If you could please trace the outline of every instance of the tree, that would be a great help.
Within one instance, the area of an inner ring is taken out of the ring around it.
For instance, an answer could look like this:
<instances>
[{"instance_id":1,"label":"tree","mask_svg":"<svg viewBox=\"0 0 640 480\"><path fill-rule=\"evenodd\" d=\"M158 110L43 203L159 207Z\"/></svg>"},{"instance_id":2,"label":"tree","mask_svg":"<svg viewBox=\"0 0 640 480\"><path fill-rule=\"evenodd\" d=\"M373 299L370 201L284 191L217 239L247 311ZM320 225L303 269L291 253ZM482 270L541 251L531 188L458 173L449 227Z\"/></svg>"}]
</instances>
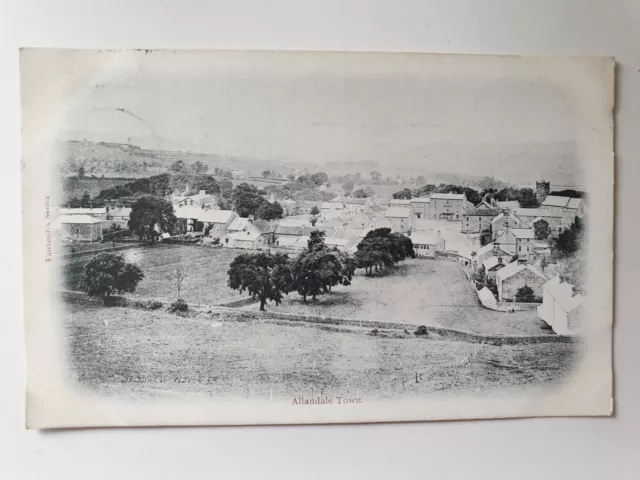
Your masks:
<instances>
[{"instance_id":1,"label":"tree","mask_svg":"<svg viewBox=\"0 0 640 480\"><path fill-rule=\"evenodd\" d=\"M242 183L233 189L232 198L234 208L238 215L245 218L251 215L257 216L257 212L264 203L269 203L258 193L258 189L254 186L246 183Z\"/></svg>"},{"instance_id":2,"label":"tree","mask_svg":"<svg viewBox=\"0 0 640 480\"><path fill-rule=\"evenodd\" d=\"M290 173L288 174L287 174L286 178L292 182L294 182L296 178L294 173Z\"/></svg>"},{"instance_id":3,"label":"tree","mask_svg":"<svg viewBox=\"0 0 640 480\"><path fill-rule=\"evenodd\" d=\"M140 240L148 240L154 242L161 232L172 232L176 224L177 220L171 203L167 200L151 195L144 195L137 200L132 206L128 226L131 232L138 236Z\"/></svg>"},{"instance_id":4,"label":"tree","mask_svg":"<svg viewBox=\"0 0 640 480\"><path fill-rule=\"evenodd\" d=\"M492 239L492 233L490 228L487 228L481 232L480 239L480 245L483 246L487 245L487 244L491 243Z\"/></svg>"},{"instance_id":5,"label":"tree","mask_svg":"<svg viewBox=\"0 0 640 480\"><path fill-rule=\"evenodd\" d=\"M196 192L203 190L208 194L213 195L220 193L220 186L216 179L212 175L200 174L195 177L194 188Z\"/></svg>"},{"instance_id":6,"label":"tree","mask_svg":"<svg viewBox=\"0 0 640 480\"><path fill-rule=\"evenodd\" d=\"M186 163L182 160L177 160L170 165L169 170L173 173L185 173L187 169Z\"/></svg>"},{"instance_id":7,"label":"tree","mask_svg":"<svg viewBox=\"0 0 640 480\"><path fill-rule=\"evenodd\" d=\"M535 193L532 189L528 188L523 188L518 191L516 200L517 198L522 208L534 208L538 207L538 203L537 198Z\"/></svg>"},{"instance_id":8,"label":"tree","mask_svg":"<svg viewBox=\"0 0 640 480\"><path fill-rule=\"evenodd\" d=\"M355 198L365 198L368 196L364 189L358 189L353 192L352 195Z\"/></svg>"},{"instance_id":9,"label":"tree","mask_svg":"<svg viewBox=\"0 0 640 480\"><path fill-rule=\"evenodd\" d=\"M544 220L540 220L534 223L534 235L537 240L546 240L550 235L551 231L548 223Z\"/></svg>"},{"instance_id":10,"label":"tree","mask_svg":"<svg viewBox=\"0 0 640 480\"><path fill-rule=\"evenodd\" d=\"M350 195L353 190L354 186L354 182L350 180L348 181L346 181L343 185L343 190L345 194L346 195Z\"/></svg>"},{"instance_id":11,"label":"tree","mask_svg":"<svg viewBox=\"0 0 640 480\"><path fill-rule=\"evenodd\" d=\"M318 172L313 174L310 176L310 181L317 186L324 184L328 181L328 176L326 173L322 172Z\"/></svg>"},{"instance_id":12,"label":"tree","mask_svg":"<svg viewBox=\"0 0 640 480\"><path fill-rule=\"evenodd\" d=\"M290 262L287 255L266 253L239 254L231 263L228 272L228 283L229 287L242 293L246 292L253 297L258 297L260 301L260 311L265 311L266 301L274 301L277 305L281 303L284 294L288 294L291 290L291 273Z\"/></svg>"},{"instance_id":13,"label":"tree","mask_svg":"<svg viewBox=\"0 0 640 480\"><path fill-rule=\"evenodd\" d=\"M374 170L375 171L370 172L371 179L374 181L376 181L380 180L381 176L381 173Z\"/></svg>"},{"instance_id":14,"label":"tree","mask_svg":"<svg viewBox=\"0 0 640 480\"><path fill-rule=\"evenodd\" d=\"M515 302L526 302L528 303L535 302L536 298L533 289L527 285L524 285L517 290L515 298Z\"/></svg>"},{"instance_id":15,"label":"tree","mask_svg":"<svg viewBox=\"0 0 640 480\"><path fill-rule=\"evenodd\" d=\"M84 178L85 176L85 168L82 166L80 166L78 170L77 177L80 178Z\"/></svg>"},{"instance_id":16,"label":"tree","mask_svg":"<svg viewBox=\"0 0 640 480\"><path fill-rule=\"evenodd\" d=\"M364 268L367 275L382 268L390 266L409 257L415 258L416 254L411 239L403 234L396 233L392 233L390 228L378 228L367 233L363 240L358 244L355 259L359 268Z\"/></svg>"},{"instance_id":17,"label":"tree","mask_svg":"<svg viewBox=\"0 0 640 480\"><path fill-rule=\"evenodd\" d=\"M80 280L79 285L80 290L91 296L99 295L103 297L104 304L106 305L110 296L127 292L134 292L139 282L144 278L144 274L140 268L133 264L125 262L123 256L107 253L102 253L92 258L85 266L83 275Z\"/></svg>"},{"instance_id":18,"label":"tree","mask_svg":"<svg viewBox=\"0 0 640 480\"><path fill-rule=\"evenodd\" d=\"M325 231L313 230L310 235L306 250L298 255L292 266L292 289L296 290L303 298L305 304L309 295L315 302L317 295L331 292L332 287L336 285L349 285L356 268L356 262L351 256L336 249L328 247L325 242Z\"/></svg>"},{"instance_id":19,"label":"tree","mask_svg":"<svg viewBox=\"0 0 640 480\"><path fill-rule=\"evenodd\" d=\"M207 165L200 161L195 161L191 166L192 170L197 174L203 174L207 172L208 170L208 165Z\"/></svg>"},{"instance_id":20,"label":"tree","mask_svg":"<svg viewBox=\"0 0 640 480\"><path fill-rule=\"evenodd\" d=\"M320 214L320 211L317 205L314 205L311 210L310 213L310 214L315 216Z\"/></svg>"},{"instance_id":21,"label":"tree","mask_svg":"<svg viewBox=\"0 0 640 480\"><path fill-rule=\"evenodd\" d=\"M85 191L80 201L82 207L89 207L91 202L91 198L89 192L87 191Z\"/></svg>"},{"instance_id":22,"label":"tree","mask_svg":"<svg viewBox=\"0 0 640 480\"><path fill-rule=\"evenodd\" d=\"M264 201L257 210L255 216L257 219L261 219L269 221L282 218L283 216L283 210L281 205L277 202L271 203Z\"/></svg>"},{"instance_id":23,"label":"tree","mask_svg":"<svg viewBox=\"0 0 640 480\"><path fill-rule=\"evenodd\" d=\"M393 199L404 199L408 200L412 198L412 193L410 189L406 188L398 192L393 193L392 195Z\"/></svg>"},{"instance_id":24,"label":"tree","mask_svg":"<svg viewBox=\"0 0 640 480\"><path fill-rule=\"evenodd\" d=\"M262 178L270 178L272 176L272 172L269 170L263 170L261 173Z\"/></svg>"},{"instance_id":25,"label":"tree","mask_svg":"<svg viewBox=\"0 0 640 480\"><path fill-rule=\"evenodd\" d=\"M553 243L555 256L562 258L571 256L577 252L580 248L582 240L584 227L581 218L575 217L574 223L567 229L560 233Z\"/></svg>"},{"instance_id":26,"label":"tree","mask_svg":"<svg viewBox=\"0 0 640 480\"><path fill-rule=\"evenodd\" d=\"M182 285L187 276L187 272L183 265L179 264L169 273L168 277L171 283L176 287L177 293L177 299L180 300L181 298L181 291Z\"/></svg>"}]
</instances>

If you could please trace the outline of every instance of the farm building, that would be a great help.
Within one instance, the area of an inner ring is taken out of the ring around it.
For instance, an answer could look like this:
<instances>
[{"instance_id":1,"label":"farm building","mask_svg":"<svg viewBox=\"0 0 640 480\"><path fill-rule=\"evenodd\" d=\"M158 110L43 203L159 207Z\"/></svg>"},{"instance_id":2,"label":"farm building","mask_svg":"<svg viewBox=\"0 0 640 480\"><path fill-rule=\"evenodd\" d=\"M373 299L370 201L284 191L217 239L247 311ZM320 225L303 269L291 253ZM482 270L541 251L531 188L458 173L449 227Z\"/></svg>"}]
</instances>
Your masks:
<instances>
[{"instance_id":1,"label":"farm building","mask_svg":"<svg viewBox=\"0 0 640 480\"><path fill-rule=\"evenodd\" d=\"M392 206L384 213L385 221L390 224L393 231L403 233L410 231L411 227L410 218L411 210L406 207L394 207Z\"/></svg>"},{"instance_id":2,"label":"farm building","mask_svg":"<svg viewBox=\"0 0 640 480\"><path fill-rule=\"evenodd\" d=\"M257 249L271 245L274 241L274 226L265 220L253 220L253 218L249 218L235 217L226 228L226 232L222 240L223 246L228 248Z\"/></svg>"},{"instance_id":3,"label":"farm building","mask_svg":"<svg viewBox=\"0 0 640 480\"><path fill-rule=\"evenodd\" d=\"M542 208L530 209L521 208L516 210L515 214L529 226L533 227L534 224L543 220L549 225L551 236L556 236L572 224L574 217L564 215L560 212Z\"/></svg>"},{"instance_id":4,"label":"farm building","mask_svg":"<svg viewBox=\"0 0 640 480\"><path fill-rule=\"evenodd\" d=\"M579 333L581 326L581 320L585 298L579 293L575 293L573 285L562 281L559 276L555 276L543 285L543 302L537 309L538 317L549 325L555 333L563 335L570 335Z\"/></svg>"},{"instance_id":5,"label":"farm building","mask_svg":"<svg viewBox=\"0 0 640 480\"><path fill-rule=\"evenodd\" d=\"M88 215L61 215L57 218L60 228L60 234L63 239L68 240L82 242L93 242L102 240L102 220L96 218Z\"/></svg>"},{"instance_id":6,"label":"farm building","mask_svg":"<svg viewBox=\"0 0 640 480\"><path fill-rule=\"evenodd\" d=\"M206 231L208 230L208 235L214 238L222 238L225 236L227 228L236 216L235 212L228 210L201 210L198 214L197 220L203 223Z\"/></svg>"},{"instance_id":7,"label":"farm building","mask_svg":"<svg viewBox=\"0 0 640 480\"><path fill-rule=\"evenodd\" d=\"M496 281L499 297L499 301L515 301L518 290L523 287L527 286L532 289L536 299L542 300L542 285L548 280L538 270L529 265L522 265L514 262L499 270L496 274Z\"/></svg>"},{"instance_id":8,"label":"farm building","mask_svg":"<svg viewBox=\"0 0 640 480\"><path fill-rule=\"evenodd\" d=\"M418 257L423 257L434 258L437 252L443 252L445 249L445 242L439 235L431 233L421 233L413 233L410 237L413 243L415 252Z\"/></svg>"},{"instance_id":9,"label":"farm building","mask_svg":"<svg viewBox=\"0 0 640 480\"><path fill-rule=\"evenodd\" d=\"M583 217L585 213L585 204L584 199L559 196L549 195L542 201L541 208L560 213L571 218L578 217Z\"/></svg>"},{"instance_id":10,"label":"farm building","mask_svg":"<svg viewBox=\"0 0 640 480\"><path fill-rule=\"evenodd\" d=\"M535 241L534 233L533 229L527 228L511 228L502 231L497 236L494 243L498 245L501 248L513 254L517 254L525 259L533 250L533 245Z\"/></svg>"}]
</instances>

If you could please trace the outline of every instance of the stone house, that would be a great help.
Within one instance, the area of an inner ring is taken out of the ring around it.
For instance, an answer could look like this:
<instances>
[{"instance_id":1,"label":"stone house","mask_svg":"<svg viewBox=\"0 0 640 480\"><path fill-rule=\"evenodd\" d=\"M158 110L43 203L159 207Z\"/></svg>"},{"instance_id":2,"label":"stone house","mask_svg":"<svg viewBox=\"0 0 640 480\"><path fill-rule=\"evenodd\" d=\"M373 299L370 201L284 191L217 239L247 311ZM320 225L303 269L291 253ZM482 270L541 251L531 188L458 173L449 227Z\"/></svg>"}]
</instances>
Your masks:
<instances>
[{"instance_id":1,"label":"stone house","mask_svg":"<svg viewBox=\"0 0 640 480\"><path fill-rule=\"evenodd\" d=\"M486 203L480 208L465 209L462 220L461 229L461 233L480 233L485 230L491 229L493 219L497 216L501 214L501 210L487 208L485 207Z\"/></svg>"},{"instance_id":2,"label":"stone house","mask_svg":"<svg viewBox=\"0 0 640 480\"><path fill-rule=\"evenodd\" d=\"M102 225L103 221L97 218L87 215L79 215L60 215L57 219L61 238L69 241L84 242L96 242L102 240Z\"/></svg>"},{"instance_id":3,"label":"stone house","mask_svg":"<svg viewBox=\"0 0 640 480\"><path fill-rule=\"evenodd\" d=\"M430 219L440 220L461 221L465 209L474 207L470 202L468 202L464 194L438 193L433 193L430 198Z\"/></svg>"},{"instance_id":4,"label":"stone house","mask_svg":"<svg viewBox=\"0 0 640 480\"><path fill-rule=\"evenodd\" d=\"M484 274L487 279L496 280L496 275L498 271L499 271L511 263L511 256L496 256L490 257L484 260L482 264Z\"/></svg>"},{"instance_id":5,"label":"stone house","mask_svg":"<svg viewBox=\"0 0 640 480\"><path fill-rule=\"evenodd\" d=\"M258 249L267 248L275 242L275 228L271 223L264 220L255 220L251 217L247 218L237 217L226 227L226 232L222 240L222 245L229 248L252 249Z\"/></svg>"},{"instance_id":6,"label":"stone house","mask_svg":"<svg viewBox=\"0 0 640 480\"><path fill-rule=\"evenodd\" d=\"M437 234L418 232L420 233L413 233L410 237L412 241L416 255L416 256L421 257L434 258L437 252L443 252L445 249L445 241Z\"/></svg>"},{"instance_id":7,"label":"stone house","mask_svg":"<svg viewBox=\"0 0 640 480\"><path fill-rule=\"evenodd\" d=\"M197 220L203 223L206 231L209 230L208 235L213 238L221 239L225 236L227 228L236 217L236 213L230 210L199 210Z\"/></svg>"},{"instance_id":8,"label":"stone house","mask_svg":"<svg viewBox=\"0 0 640 480\"><path fill-rule=\"evenodd\" d=\"M385 221L389 222L393 231L403 233L409 232L411 229L411 219L410 221L411 212L410 208L404 207L395 207L391 206L384 214Z\"/></svg>"},{"instance_id":9,"label":"stone house","mask_svg":"<svg viewBox=\"0 0 640 480\"><path fill-rule=\"evenodd\" d=\"M491 226L492 240L496 240L499 234L503 232L508 229L517 228L528 228L529 226L526 221L521 219L513 213L507 213L501 212L491 220Z\"/></svg>"},{"instance_id":10,"label":"stone house","mask_svg":"<svg viewBox=\"0 0 640 480\"><path fill-rule=\"evenodd\" d=\"M485 260L491 257L507 257L511 258L512 253L502 248L498 245L494 243L489 243L478 250L473 258L473 262L475 269L480 268Z\"/></svg>"},{"instance_id":11,"label":"stone house","mask_svg":"<svg viewBox=\"0 0 640 480\"><path fill-rule=\"evenodd\" d=\"M516 296L519 289L525 286L531 288L537 301L542 301L543 292L542 287L547 280L539 271L530 265L514 262L499 270L496 274L496 282L500 302L512 302L516 300Z\"/></svg>"}]
</instances>

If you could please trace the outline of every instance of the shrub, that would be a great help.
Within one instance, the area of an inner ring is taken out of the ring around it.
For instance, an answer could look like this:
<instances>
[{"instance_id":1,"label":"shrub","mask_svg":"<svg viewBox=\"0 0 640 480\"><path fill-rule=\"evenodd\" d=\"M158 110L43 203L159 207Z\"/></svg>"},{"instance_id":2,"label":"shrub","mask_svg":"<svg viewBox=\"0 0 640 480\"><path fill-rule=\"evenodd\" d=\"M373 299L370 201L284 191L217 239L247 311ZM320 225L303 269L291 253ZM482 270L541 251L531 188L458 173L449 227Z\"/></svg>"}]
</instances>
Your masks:
<instances>
[{"instance_id":1,"label":"shrub","mask_svg":"<svg viewBox=\"0 0 640 480\"><path fill-rule=\"evenodd\" d=\"M157 301L153 301L149 300L150 301L135 301L132 305L134 308L152 310L157 310L161 308L162 308L163 304L161 302Z\"/></svg>"},{"instance_id":2,"label":"shrub","mask_svg":"<svg viewBox=\"0 0 640 480\"><path fill-rule=\"evenodd\" d=\"M379 330L376 328L375 328L371 331L371 335L377 336L379 334Z\"/></svg>"},{"instance_id":3,"label":"shrub","mask_svg":"<svg viewBox=\"0 0 640 480\"><path fill-rule=\"evenodd\" d=\"M525 286L520 287L516 293L515 300L517 302L535 302L535 295L533 289L527 285L523 285Z\"/></svg>"},{"instance_id":4,"label":"shrub","mask_svg":"<svg viewBox=\"0 0 640 480\"><path fill-rule=\"evenodd\" d=\"M188 306L186 302L182 299L178 299L175 301L170 305L168 310L173 313L180 312L184 312L188 311Z\"/></svg>"},{"instance_id":5,"label":"shrub","mask_svg":"<svg viewBox=\"0 0 640 480\"><path fill-rule=\"evenodd\" d=\"M422 325L417 327L414 333L414 335L419 336L424 336L428 335L428 331L426 326Z\"/></svg>"}]
</instances>

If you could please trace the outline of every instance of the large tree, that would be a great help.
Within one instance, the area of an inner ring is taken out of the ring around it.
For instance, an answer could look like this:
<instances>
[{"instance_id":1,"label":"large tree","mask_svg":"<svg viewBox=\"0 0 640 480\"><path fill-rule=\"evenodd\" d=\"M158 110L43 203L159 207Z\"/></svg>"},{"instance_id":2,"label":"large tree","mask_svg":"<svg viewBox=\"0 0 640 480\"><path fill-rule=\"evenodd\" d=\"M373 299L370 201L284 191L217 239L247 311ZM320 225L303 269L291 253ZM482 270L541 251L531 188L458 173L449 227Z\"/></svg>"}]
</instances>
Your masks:
<instances>
[{"instance_id":1,"label":"large tree","mask_svg":"<svg viewBox=\"0 0 640 480\"><path fill-rule=\"evenodd\" d=\"M271 203L265 200L256 211L255 218L261 219L269 221L282 218L283 214L283 210L281 205L277 202Z\"/></svg>"},{"instance_id":2,"label":"large tree","mask_svg":"<svg viewBox=\"0 0 640 480\"><path fill-rule=\"evenodd\" d=\"M409 257L414 259L416 255L412 242L409 237L399 233L392 233L390 228L380 228L368 232L364 239L358 245L355 257L359 268L364 268L367 275L382 268L390 266Z\"/></svg>"},{"instance_id":3,"label":"large tree","mask_svg":"<svg viewBox=\"0 0 640 480\"><path fill-rule=\"evenodd\" d=\"M135 291L138 284L144 277L142 270L134 264L125 262L123 256L107 253L102 253L92 258L85 266L84 273L80 280L79 285L80 290L86 293L90 296L102 295L105 305L111 295Z\"/></svg>"},{"instance_id":4,"label":"large tree","mask_svg":"<svg viewBox=\"0 0 640 480\"><path fill-rule=\"evenodd\" d=\"M197 174L203 174L207 172L208 170L208 165L207 165L200 161L195 161L191 166L192 170Z\"/></svg>"},{"instance_id":5,"label":"large tree","mask_svg":"<svg viewBox=\"0 0 640 480\"><path fill-rule=\"evenodd\" d=\"M322 172L318 172L313 174L310 176L310 181L314 183L315 185L319 186L327 182L328 180L328 176L326 173Z\"/></svg>"},{"instance_id":6,"label":"large tree","mask_svg":"<svg viewBox=\"0 0 640 480\"><path fill-rule=\"evenodd\" d=\"M315 230L311 232L307 247L295 260L292 266L293 288L302 296L305 303L310 295L315 302L317 295L330 292L332 287L336 285L350 285L356 266L355 260L349 255L334 248L326 246L324 231Z\"/></svg>"},{"instance_id":7,"label":"large tree","mask_svg":"<svg viewBox=\"0 0 640 480\"><path fill-rule=\"evenodd\" d=\"M172 233L177 221L172 205L169 201L162 198L151 195L144 195L133 204L128 225L129 229L142 240L156 241L160 233L167 232Z\"/></svg>"},{"instance_id":8,"label":"large tree","mask_svg":"<svg viewBox=\"0 0 640 480\"><path fill-rule=\"evenodd\" d=\"M240 254L232 262L228 271L228 283L229 287L242 293L246 292L260 300L260 311L265 311L266 301L274 301L277 305L281 303L284 294L288 294L291 290L291 273L290 262L287 255L266 253Z\"/></svg>"},{"instance_id":9,"label":"large tree","mask_svg":"<svg viewBox=\"0 0 640 480\"><path fill-rule=\"evenodd\" d=\"M238 215L245 218L251 215L256 216L257 212L262 205L266 203L266 199L259 194L258 190L255 186L245 183L239 185L233 190L232 199L233 205Z\"/></svg>"},{"instance_id":10,"label":"large tree","mask_svg":"<svg viewBox=\"0 0 640 480\"><path fill-rule=\"evenodd\" d=\"M406 188L398 192L393 193L392 196L395 199L405 199L407 200L412 198L412 192L410 189Z\"/></svg>"}]
</instances>

